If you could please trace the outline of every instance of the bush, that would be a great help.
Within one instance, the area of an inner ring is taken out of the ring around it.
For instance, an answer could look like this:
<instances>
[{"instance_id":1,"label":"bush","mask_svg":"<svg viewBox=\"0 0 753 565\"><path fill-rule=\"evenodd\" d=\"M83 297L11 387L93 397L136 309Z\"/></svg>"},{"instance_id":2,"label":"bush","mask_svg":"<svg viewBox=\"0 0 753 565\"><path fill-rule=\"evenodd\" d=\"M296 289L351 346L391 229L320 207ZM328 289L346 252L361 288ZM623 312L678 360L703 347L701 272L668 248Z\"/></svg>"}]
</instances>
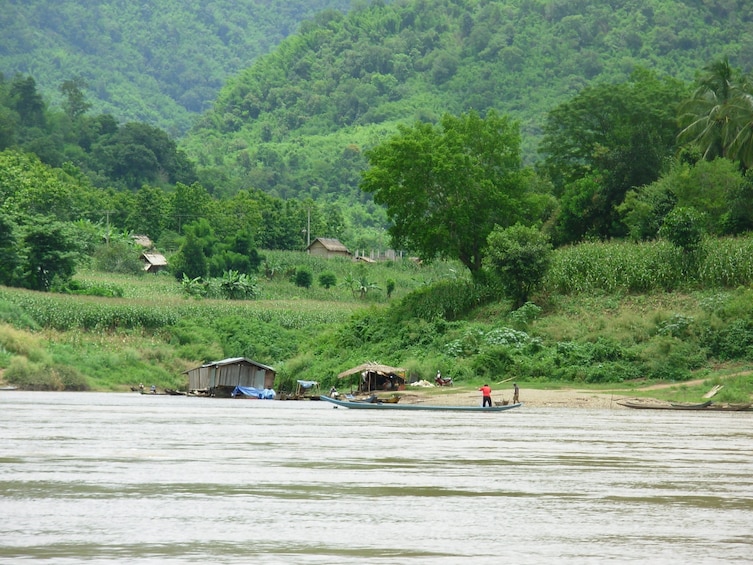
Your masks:
<instances>
[{"instance_id":1,"label":"bush","mask_svg":"<svg viewBox=\"0 0 753 565\"><path fill-rule=\"evenodd\" d=\"M721 360L743 359L748 360L753 360L753 321L749 320L733 320L728 325L721 329L717 330L709 330L703 341L703 345L708 347L710 354L715 358Z\"/></svg>"},{"instance_id":2,"label":"bush","mask_svg":"<svg viewBox=\"0 0 753 565\"><path fill-rule=\"evenodd\" d=\"M59 375L55 372L50 370L46 364L33 362L24 357L17 356L11 359L9 366L4 372L4 376L8 383L14 385L23 390L52 391L60 391L64 389L63 383Z\"/></svg>"},{"instance_id":3,"label":"bush","mask_svg":"<svg viewBox=\"0 0 753 565\"><path fill-rule=\"evenodd\" d=\"M319 283L323 288L328 289L337 285L337 278L335 274L331 272L325 272L320 274L319 279Z\"/></svg>"},{"instance_id":4,"label":"bush","mask_svg":"<svg viewBox=\"0 0 753 565\"><path fill-rule=\"evenodd\" d=\"M310 270L304 268L300 268L296 270L294 278L295 285L299 287L306 288L310 288L313 280L313 276Z\"/></svg>"}]
</instances>

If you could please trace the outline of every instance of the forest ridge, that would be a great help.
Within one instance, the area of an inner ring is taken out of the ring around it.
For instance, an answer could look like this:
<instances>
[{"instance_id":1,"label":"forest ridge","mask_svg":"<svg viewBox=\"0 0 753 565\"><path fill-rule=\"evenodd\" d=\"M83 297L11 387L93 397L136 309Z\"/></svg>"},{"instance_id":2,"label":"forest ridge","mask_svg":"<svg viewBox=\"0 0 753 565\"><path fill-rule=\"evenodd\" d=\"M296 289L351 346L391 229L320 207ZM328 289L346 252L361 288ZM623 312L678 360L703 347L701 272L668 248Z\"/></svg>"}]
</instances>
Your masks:
<instances>
[{"instance_id":1,"label":"forest ridge","mask_svg":"<svg viewBox=\"0 0 753 565\"><path fill-rule=\"evenodd\" d=\"M45 0L8 0L0 11L0 70L9 79L17 73L33 76L46 97L58 103L63 101L58 88L66 80L82 77L89 85L88 95L94 111L111 113L120 121L141 121L159 127L174 135L183 135L200 112L209 108L227 79L252 63L260 55L267 52L296 30L300 22L325 9L347 10L351 0L214 0L210 3L196 0L162 0L157 4L116 0L55 0L54 5Z\"/></svg>"},{"instance_id":2,"label":"forest ridge","mask_svg":"<svg viewBox=\"0 0 753 565\"><path fill-rule=\"evenodd\" d=\"M226 83L214 106L181 143L203 170L228 175L231 187L253 186L277 196L334 200L345 195L358 200L357 181L366 164L363 153L395 131L396 124L417 121L437 122L443 113L495 110L520 122L524 163L534 163L546 114L590 85L623 83L639 67L689 84L704 65L727 57L732 66L748 70L753 66L752 9L745 1L689 1L636 0L631 2L518 0L488 1L438 0L434 2L410 1L372 4L346 14L327 10L301 25L299 32Z\"/></svg>"}]
</instances>

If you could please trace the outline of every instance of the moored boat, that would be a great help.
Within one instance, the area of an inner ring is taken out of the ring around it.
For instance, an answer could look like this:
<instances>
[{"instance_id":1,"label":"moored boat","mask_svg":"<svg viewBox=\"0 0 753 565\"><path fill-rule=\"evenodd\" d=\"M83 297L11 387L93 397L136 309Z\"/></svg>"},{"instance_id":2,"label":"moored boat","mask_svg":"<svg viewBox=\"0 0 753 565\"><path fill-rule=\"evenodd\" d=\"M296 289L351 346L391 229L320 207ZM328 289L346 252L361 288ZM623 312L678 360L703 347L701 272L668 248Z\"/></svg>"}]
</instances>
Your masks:
<instances>
[{"instance_id":1,"label":"moored boat","mask_svg":"<svg viewBox=\"0 0 753 565\"><path fill-rule=\"evenodd\" d=\"M409 404L382 402L360 402L334 399L327 396L320 396L321 400L329 402L338 407L343 407L352 409L393 410L440 411L484 412L497 412L504 411L520 407L522 403L484 407L477 405L470 406L444 405Z\"/></svg>"},{"instance_id":2,"label":"moored boat","mask_svg":"<svg viewBox=\"0 0 753 565\"><path fill-rule=\"evenodd\" d=\"M654 401L628 400L619 400L615 402L624 407L635 409L660 410L703 411L753 411L753 404L716 404L711 401L707 401L700 403L666 403Z\"/></svg>"}]
</instances>

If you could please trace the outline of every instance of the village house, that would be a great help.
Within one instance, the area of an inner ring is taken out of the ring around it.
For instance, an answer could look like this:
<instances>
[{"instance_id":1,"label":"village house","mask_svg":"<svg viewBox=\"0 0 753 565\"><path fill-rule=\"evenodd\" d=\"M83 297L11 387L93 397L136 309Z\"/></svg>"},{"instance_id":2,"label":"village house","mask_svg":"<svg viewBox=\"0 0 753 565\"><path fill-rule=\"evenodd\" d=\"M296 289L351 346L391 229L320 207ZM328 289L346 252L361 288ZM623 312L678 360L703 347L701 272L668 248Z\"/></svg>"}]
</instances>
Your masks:
<instances>
[{"instance_id":1,"label":"village house","mask_svg":"<svg viewBox=\"0 0 753 565\"><path fill-rule=\"evenodd\" d=\"M275 369L266 365L241 357L236 357L207 363L195 368L185 371L189 378L188 390L195 393L197 392L208 396L231 397L237 387L261 391L266 390L273 390L276 373Z\"/></svg>"},{"instance_id":2,"label":"village house","mask_svg":"<svg viewBox=\"0 0 753 565\"><path fill-rule=\"evenodd\" d=\"M307 248L307 252L312 255L326 258L339 257L350 258L352 254L339 240L332 238L316 238Z\"/></svg>"}]
</instances>

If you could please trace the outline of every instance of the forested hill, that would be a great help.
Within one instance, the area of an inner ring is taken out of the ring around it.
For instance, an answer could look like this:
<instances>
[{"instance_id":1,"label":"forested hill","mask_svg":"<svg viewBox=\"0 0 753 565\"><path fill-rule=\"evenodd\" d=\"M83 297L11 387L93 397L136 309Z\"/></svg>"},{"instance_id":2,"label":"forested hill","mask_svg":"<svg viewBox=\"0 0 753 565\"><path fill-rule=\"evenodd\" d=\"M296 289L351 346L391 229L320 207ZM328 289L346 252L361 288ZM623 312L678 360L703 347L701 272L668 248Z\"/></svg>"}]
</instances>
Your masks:
<instances>
[{"instance_id":1,"label":"forested hill","mask_svg":"<svg viewBox=\"0 0 753 565\"><path fill-rule=\"evenodd\" d=\"M5 0L0 11L0 70L9 80L17 73L33 76L43 95L53 101L61 100L59 88L64 81L80 76L89 84L88 98L95 113L111 113L120 121L148 122L176 135L185 132L198 114L209 107L227 78L244 68L296 30L300 22L327 8L347 10L351 0L160 0L156 2L115 0Z\"/></svg>"},{"instance_id":2,"label":"forested hill","mask_svg":"<svg viewBox=\"0 0 753 565\"><path fill-rule=\"evenodd\" d=\"M358 170L364 166L363 150L395 129L396 123L438 119L441 114L493 108L522 122L524 160L532 162L540 129L548 110L573 97L588 84L625 81L638 66L689 83L706 64L723 58L747 72L753 67L753 4L746 0L400 0L389 4L378 2L344 14L330 10L322 13L227 84L215 105L183 143L205 172L204 178L231 176L237 187L253 186L278 195L336 199L351 191L350 197L357 197Z\"/></svg>"}]
</instances>

